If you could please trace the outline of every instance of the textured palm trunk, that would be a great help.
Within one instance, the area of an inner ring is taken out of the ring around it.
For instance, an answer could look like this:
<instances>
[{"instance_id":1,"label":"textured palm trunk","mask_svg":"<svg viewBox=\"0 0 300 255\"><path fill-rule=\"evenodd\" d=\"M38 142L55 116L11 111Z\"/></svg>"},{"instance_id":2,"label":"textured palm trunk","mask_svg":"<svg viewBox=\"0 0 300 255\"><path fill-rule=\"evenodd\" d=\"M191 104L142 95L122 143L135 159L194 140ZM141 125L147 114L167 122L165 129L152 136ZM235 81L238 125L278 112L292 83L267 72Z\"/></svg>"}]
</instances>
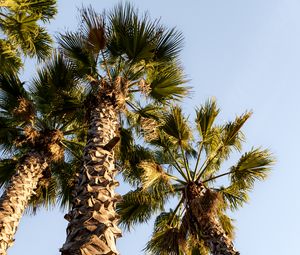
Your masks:
<instances>
[{"instance_id":1,"label":"textured palm trunk","mask_svg":"<svg viewBox=\"0 0 300 255\"><path fill-rule=\"evenodd\" d=\"M115 209L116 203L120 197L113 191L118 184L115 178L116 171L114 163L114 154L112 149L118 140L118 124L117 115L118 111L115 106L111 97L104 98L91 110L87 144L84 153L83 167L78 177L78 181L75 187L75 193L71 211L65 217L69 222L67 229L67 238L65 243L61 249L62 255L96 255L105 254L113 255L118 254L115 243L117 238L121 236L121 232L117 225L118 219Z\"/></svg>"},{"instance_id":2,"label":"textured palm trunk","mask_svg":"<svg viewBox=\"0 0 300 255\"><path fill-rule=\"evenodd\" d=\"M191 211L201 230L201 236L204 240L205 244L209 248L212 255L239 255L240 253L236 251L233 244L231 239L227 236L220 224L216 216L216 210L218 201L217 193L213 192L201 185L194 184L190 186L189 193L189 203Z\"/></svg>"},{"instance_id":3,"label":"textured palm trunk","mask_svg":"<svg viewBox=\"0 0 300 255\"><path fill-rule=\"evenodd\" d=\"M38 153L29 153L22 162L17 168L17 172L12 178L8 187L1 197L0 200L0 254L5 255L9 247L13 245L14 239L14 235L16 231L21 217L31 197L34 193L34 191L37 187L39 181L43 176L43 171L48 167L48 163L43 155Z\"/></svg>"}]
</instances>

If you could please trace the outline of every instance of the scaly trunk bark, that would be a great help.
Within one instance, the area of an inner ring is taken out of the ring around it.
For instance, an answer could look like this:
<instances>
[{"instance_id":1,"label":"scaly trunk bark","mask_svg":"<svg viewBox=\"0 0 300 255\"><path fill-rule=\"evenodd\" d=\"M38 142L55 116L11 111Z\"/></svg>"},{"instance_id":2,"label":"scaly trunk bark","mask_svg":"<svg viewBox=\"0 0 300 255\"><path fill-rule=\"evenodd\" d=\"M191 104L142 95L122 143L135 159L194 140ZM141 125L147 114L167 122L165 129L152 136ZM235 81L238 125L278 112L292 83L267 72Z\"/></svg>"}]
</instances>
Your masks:
<instances>
[{"instance_id":1,"label":"scaly trunk bark","mask_svg":"<svg viewBox=\"0 0 300 255\"><path fill-rule=\"evenodd\" d=\"M37 187L39 181L43 176L43 171L48 167L48 163L43 155L38 153L32 152L27 155L24 160L17 168L17 172L12 178L8 187L2 195L0 199L0 254L5 255L9 247L13 245L14 239L14 235L16 231L21 217L31 197L34 193L34 191Z\"/></svg>"},{"instance_id":2,"label":"scaly trunk bark","mask_svg":"<svg viewBox=\"0 0 300 255\"><path fill-rule=\"evenodd\" d=\"M111 97L107 97L101 99L93 109L91 109L87 144L84 151L83 167L78 177L78 181L75 187L74 197L71 211L65 217L69 222L67 229L67 239L60 251L64 255L101 255L105 254L114 255L118 254L115 244L117 238L121 236L121 232L117 225L118 219L115 209L116 203L119 199L119 196L115 194L114 190L118 183L114 178L116 173L114 162L114 154L112 149L118 140L117 134L118 128L118 122L117 117L118 111L115 106Z\"/></svg>"},{"instance_id":3,"label":"scaly trunk bark","mask_svg":"<svg viewBox=\"0 0 300 255\"><path fill-rule=\"evenodd\" d=\"M201 237L203 238L205 245L209 248L212 255L239 255L240 253L236 251L233 244L231 239L227 236L219 222L216 216L217 198L218 200L216 193L204 187L204 185L193 184L189 188L189 192L188 196L189 204L192 214L197 222L202 234Z\"/></svg>"}]
</instances>

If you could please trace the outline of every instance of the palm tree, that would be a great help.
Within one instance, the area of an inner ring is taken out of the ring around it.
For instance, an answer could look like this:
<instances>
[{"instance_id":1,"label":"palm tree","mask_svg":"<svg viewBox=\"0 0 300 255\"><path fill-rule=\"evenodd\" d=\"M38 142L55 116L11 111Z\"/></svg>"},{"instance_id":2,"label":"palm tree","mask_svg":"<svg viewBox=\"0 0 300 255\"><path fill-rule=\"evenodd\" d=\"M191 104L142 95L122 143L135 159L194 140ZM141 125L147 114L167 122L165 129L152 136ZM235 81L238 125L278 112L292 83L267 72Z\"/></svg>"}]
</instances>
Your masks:
<instances>
[{"instance_id":1,"label":"palm tree","mask_svg":"<svg viewBox=\"0 0 300 255\"><path fill-rule=\"evenodd\" d=\"M78 123L70 118L67 123L60 119L51 117L51 104L46 105L35 99L39 96L38 91L34 94L29 92L24 89L24 85L15 74L2 74L0 77L0 143L5 157L0 163L0 176L1 186L5 185L6 188L0 199L0 254L6 254L6 250L13 244L13 238L18 226L21 217L30 202L35 207L41 204L47 204L54 202L56 194L61 190L69 191L72 185L71 183L65 183L64 176L74 174L74 170L71 171L70 167L64 170L62 167L70 164L70 159L64 164L65 150L75 155L78 154L76 151L81 142L76 135L78 128ZM46 68L40 75L45 79L51 75ZM64 82L64 73L60 76L55 78L57 83ZM63 204L67 201L66 197L62 196L63 192L60 192ZM40 79L35 79L37 84ZM54 99L59 100L59 96ZM35 86L31 89L34 91Z\"/></svg>"},{"instance_id":2,"label":"palm tree","mask_svg":"<svg viewBox=\"0 0 300 255\"><path fill-rule=\"evenodd\" d=\"M244 138L241 129L252 113L248 112L223 125L214 123L219 111L213 99L196 110L196 137L179 107L172 107L170 112L161 114L159 125L157 122L156 136L152 136L150 143L160 150L147 156L133 160L125 170L126 176L137 184L137 189L124 195L123 200L118 206L118 212L121 216L121 224L129 229L133 224L147 221L155 212L163 211L156 219L152 238L147 244L145 249L151 254L190 254L235 255L239 254L235 249L232 241L234 236L232 220L226 214L227 209L236 209L249 199L247 194L253 187L255 180L265 180L271 165L274 161L269 151L258 148L252 149L241 156L236 163L226 171L221 167L234 150L241 151ZM177 197L177 206L168 212L164 211L164 206L170 197ZM133 168L134 172L130 176L130 165L138 163L139 169ZM229 181L223 180L225 176L229 176Z\"/></svg>"},{"instance_id":3,"label":"palm tree","mask_svg":"<svg viewBox=\"0 0 300 255\"><path fill-rule=\"evenodd\" d=\"M78 32L67 32L59 37L60 51L76 70L77 77L86 88L83 95L85 104L78 104L75 97L62 102L60 114L66 118L79 106L85 109L86 122L88 126L87 143L84 150L83 167L80 171L75 189L72 209L65 217L69 222L67 230L67 239L61 250L62 254L118 254L115 244L116 238L120 236L121 232L117 225L118 217L115 211L116 202L120 199L114 190L118 183L115 179L117 171L115 165L115 152L124 126L127 122L126 118L136 114L142 109L146 102L153 105L184 97L188 88L181 85L185 82L178 60L178 56L182 43L182 36L174 29L167 29L155 21L151 21L147 15L140 17L135 9L128 4L115 7L111 12L98 14L91 8L85 8L81 11L82 17Z\"/></svg>"},{"instance_id":4,"label":"palm tree","mask_svg":"<svg viewBox=\"0 0 300 255\"><path fill-rule=\"evenodd\" d=\"M42 22L45 23L54 17L57 11L56 8L56 0L20 0L16 1L12 0L4 0L0 2L0 29L1 33L0 44L0 60L1 64L0 69L0 73L18 71L22 66L21 54L31 57L36 57L40 60L48 56L51 52L51 45L52 41L50 35L47 33L45 28L38 23Z\"/></svg>"}]
</instances>

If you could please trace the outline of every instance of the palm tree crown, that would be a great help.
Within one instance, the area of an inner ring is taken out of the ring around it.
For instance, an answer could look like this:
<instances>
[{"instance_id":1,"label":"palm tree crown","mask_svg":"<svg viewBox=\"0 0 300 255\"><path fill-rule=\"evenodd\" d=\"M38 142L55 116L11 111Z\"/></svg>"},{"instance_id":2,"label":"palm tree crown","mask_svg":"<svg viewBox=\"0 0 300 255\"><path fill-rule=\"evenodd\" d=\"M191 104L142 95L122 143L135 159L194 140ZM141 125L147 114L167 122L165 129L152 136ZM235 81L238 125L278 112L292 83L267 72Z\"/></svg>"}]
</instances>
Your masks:
<instances>
[{"instance_id":1,"label":"palm tree crown","mask_svg":"<svg viewBox=\"0 0 300 255\"><path fill-rule=\"evenodd\" d=\"M59 195L61 201L61 205L64 206L68 204L71 190L74 184L75 170L79 163L75 156L80 155L80 150L82 147L81 140L76 136L78 128L78 123L70 119L67 123L60 119L51 117L51 107L42 104L35 98L38 98L38 93L31 93L24 88L24 83L20 81L17 74L0 74L0 143L4 158L0 162L0 187L6 187L0 199L0 248L1 254L6 254L6 249L13 244L13 238L21 216L29 203L34 210L41 205L54 205ZM47 70L43 73L45 77L50 75ZM34 85L32 89L34 92Z\"/></svg>"},{"instance_id":2,"label":"palm tree crown","mask_svg":"<svg viewBox=\"0 0 300 255\"><path fill-rule=\"evenodd\" d=\"M150 148L143 152L137 148L135 158L129 157L125 160L124 176L136 185L137 189L124 195L123 200L118 206L118 212L121 216L121 224L129 229L138 222L145 222L156 212L163 211L156 219L153 235L145 249L152 254L224 254L228 255L239 254L233 247L233 226L232 221L226 214L227 209L236 209L249 199L247 194L253 187L255 180L264 180L274 160L269 151L258 148L252 149L241 156L236 164L224 171L221 164L228 160L234 150L241 151L244 138L241 129L252 113L248 112L225 124L215 124L219 111L214 100L211 100L196 110L196 137L179 107L171 107L170 112L161 114L155 134L151 136L150 142L158 151L152 153ZM164 211L164 206L170 197L178 198L177 206L168 212ZM229 182L221 181L224 176L229 176Z\"/></svg>"},{"instance_id":3,"label":"palm tree crown","mask_svg":"<svg viewBox=\"0 0 300 255\"><path fill-rule=\"evenodd\" d=\"M63 56L65 66L72 78L80 83L78 96L70 95L63 88L65 100L54 102L56 116L66 119L80 112L88 126L87 143L84 150L83 161L83 167L80 171L75 189L72 210L65 216L69 223L66 242L61 250L63 255L74 254L92 254L96 251L100 254L117 254L115 243L116 238L122 234L117 226L118 218L115 212L115 206L119 196L113 190L118 184L114 178L117 171L115 167L115 150L126 140L121 137L126 133L127 127L137 124L134 121L147 115L147 109L156 108L158 104L181 98L187 94L188 88L183 85L186 81L178 60L178 56L182 46L182 35L174 29L167 29L155 21L151 21L148 15L139 16L138 11L128 4L120 4L109 12L98 14L91 7L82 9L79 29L75 32L67 32L59 36L60 52Z\"/></svg>"},{"instance_id":4,"label":"palm tree crown","mask_svg":"<svg viewBox=\"0 0 300 255\"><path fill-rule=\"evenodd\" d=\"M45 28L39 24L40 20L44 23L47 22L54 17L57 11L56 8L56 0L17 0L19 1L11 0L5 0L0 2L0 29L1 33L0 44L0 60L1 64L0 69L0 73L11 72L18 71L22 65L21 54L31 57L36 57L40 60L48 56L51 52L51 45L52 41L50 35L47 33Z\"/></svg>"}]
</instances>

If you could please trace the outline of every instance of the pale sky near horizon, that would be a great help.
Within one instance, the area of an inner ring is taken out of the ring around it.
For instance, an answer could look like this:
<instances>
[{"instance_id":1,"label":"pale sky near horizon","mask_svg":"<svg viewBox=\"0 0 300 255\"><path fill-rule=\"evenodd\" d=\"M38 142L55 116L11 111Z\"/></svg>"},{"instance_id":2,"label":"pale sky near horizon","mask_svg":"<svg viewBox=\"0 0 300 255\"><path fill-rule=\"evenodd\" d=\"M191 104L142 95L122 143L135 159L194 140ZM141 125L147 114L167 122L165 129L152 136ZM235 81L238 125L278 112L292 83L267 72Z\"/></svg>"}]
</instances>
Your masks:
<instances>
[{"instance_id":1,"label":"pale sky near horizon","mask_svg":"<svg viewBox=\"0 0 300 255\"><path fill-rule=\"evenodd\" d=\"M299 188L300 170L296 160L300 154L299 119L300 104L299 97L300 71L300 0L179 0L149 0L132 1L142 11L148 11L152 18L161 18L162 23L169 27L175 26L184 33L185 45L181 55L185 71L191 81L189 85L193 86L193 95L184 101L186 114L192 114L194 107L198 106L210 97L215 96L221 109L221 117L224 121L232 119L246 110L252 109L255 113L243 129L247 139L245 150L257 145L270 149L278 160L269 178L264 182L258 183L252 193L250 202L233 215L237 227L235 245L242 255L290 255L299 253L300 230L299 213ZM16 236L15 245L9 250L8 255L59 255L58 250L65 241L66 222L63 218L63 213L58 210L50 211L39 211L37 215L23 217ZM48 26L52 33L63 32L65 28L76 29L77 23L77 7L90 4L98 11L111 8L120 1L114 0L58 0L58 17ZM131 235L124 231L124 237L117 242L122 255L139 255L151 233L153 225L150 224L135 228ZM24 78L29 80L33 73L32 67L27 67Z\"/></svg>"}]
</instances>

